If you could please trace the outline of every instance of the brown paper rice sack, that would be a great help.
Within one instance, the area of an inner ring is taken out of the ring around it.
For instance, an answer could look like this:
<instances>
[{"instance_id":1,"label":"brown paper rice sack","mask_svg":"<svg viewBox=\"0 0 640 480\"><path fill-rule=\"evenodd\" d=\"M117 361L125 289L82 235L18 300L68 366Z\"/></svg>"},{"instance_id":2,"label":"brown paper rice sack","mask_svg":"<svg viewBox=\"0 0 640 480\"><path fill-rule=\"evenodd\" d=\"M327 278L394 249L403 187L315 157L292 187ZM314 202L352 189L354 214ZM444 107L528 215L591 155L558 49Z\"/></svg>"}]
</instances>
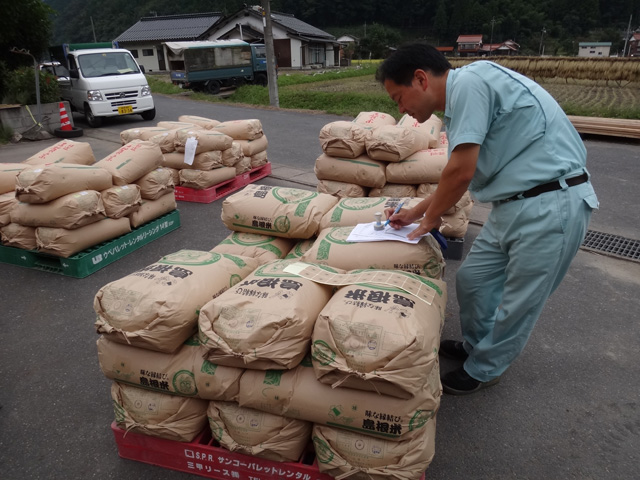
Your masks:
<instances>
[{"instance_id":1,"label":"brown paper rice sack","mask_svg":"<svg viewBox=\"0 0 640 480\"><path fill-rule=\"evenodd\" d=\"M447 148L449 143L448 141L448 137L446 132L441 132L441 133L438 139L438 143L436 148Z\"/></svg>"},{"instance_id":2,"label":"brown paper rice sack","mask_svg":"<svg viewBox=\"0 0 640 480\"><path fill-rule=\"evenodd\" d=\"M212 119L205 117L190 115L182 115L178 117L178 122L190 123L201 127L208 130L212 128L221 123L217 120Z\"/></svg>"},{"instance_id":3,"label":"brown paper rice sack","mask_svg":"<svg viewBox=\"0 0 640 480\"><path fill-rule=\"evenodd\" d=\"M30 203L45 203L68 194L84 190L93 190L100 191L113 186L112 174L99 166L70 165L60 163L54 164L30 167L19 172L16 178L16 196L19 201Z\"/></svg>"},{"instance_id":4,"label":"brown paper rice sack","mask_svg":"<svg viewBox=\"0 0 640 480\"><path fill-rule=\"evenodd\" d=\"M347 121L336 121L327 124L320 130L319 137L321 147L324 153L330 156L346 158L356 158L365 153L365 141L372 131L356 123Z\"/></svg>"},{"instance_id":5,"label":"brown paper rice sack","mask_svg":"<svg viewBox=\"0 0 640 480\"><path fill-rule=\"evenodd\" d=\"M350 226L355 226L361 223L369 223L375 221L375 213L379 212L383 213L383 219L385 209L390 208L395 209L399 203L404 201L404 208L412 208L419 203L422 199L398 197L363 197L357 198L343 198L323 217L319 225L319 231L329 227Z\"/></svg>"},{"instance_id":6,"label":"brown paper rice sack","mask_svg":"<svg viewBox=\"0 0 640 480\"><path fill-rule=\"evenodd\" d=\"M431 278L440 279L443 273L445 264L439 244L431 235L424 236L417 244L411 244L398 241L385 241L358 243L348 242L347 239L354 226L327 228L319 232L318 237L311 249L302 257L301 262L315 263L345 270L369 269L384 270L400 270Z\"/></svg>"},{"instance_id":7,"label":"brown paper rice sack","mask_svg":"<svg viewBox=\"0 0 640 480\"><path fill-rule=\"evenodd\" d=\"M7 225L11 223L11 219L10 214L12 209L19 203L15 196L15 192L7 192L9 193L0 194L0 227Z\"/></svg>"},{"instance_id":8,"label":"brown paper rice sack","mask_svg":"<svg viewBox=\"0 0 640 480\"><path fill-rule=\"evenodd\" d=\"M29 168L29 166L25 164L5 163L0 163L0 194L12 192L15 196L16 182L16 176L23 170Z\"/></svg>"},{"instance_id":9,"label":"brown paper rice sack","mask_svg":"<svg viewBox=\"0 0 640 480\"><path fill-rule=\"evenodd\" d=\"M92 165L96 161L90 144L86 142L79 142L68 139L65 139L47 148L42 150L21 163L35 165L39 165L53 163L77 164L84 165Z\"/></svg>"},{"instance_id":10,"label":"brown paper rice sack","mask_svg":"<svg viewBox=\"0 0 640 480\"><path fill-rule=\"evenodd\" d=\"M428 138L428 147L424 148L437 148L442 127L442 120L434 114L425 122L421 123L411 116L406 114L398 121L398 125L408 128L415 129Z\"/></svg>"},{"instance_id":11,"label":"brown paper rice sack","mask_svg":"<svg viewBox=\"0 0 640 480\"><path fill-rule=\"evenodd\" d=\"M386 171L386 178L389 183L412 184L416 185L424 183L439 183L442 173L448 161L448 156L446 148L441 149L430 149L417 151L401 162L388 164Z\"/></svg>"},{"instance_id":12,"label":"brown paper rice sack","mask_svg":"<svg viewBox=\"0 0 640 480\"><path fill-rule=\"evenodd\" d=\"M333 388L318 381L312 368L306 358L299 366L291 370L275 371L246 370L240 381L239 405L290 418L295 418L325 425L347 429L359 435L379 437L394 441L401 441L419 433L436 414L440 404L441 389L438 366L434 369L426 380L422 392L410 399L401 399L370 392L346 388Z\"/></svg>"},{"instance_id":13,"label":"brown paper rice sack","mask_svg":"<svg viewBox=\"0 0 640 480\"><path fill-rule=\"evenodd\" d=\"M209 349L206 358L213 363L234 367L252 369L290 369L298 365L307 353L314 324L318 314L331 297L333 286L320 284L283 270L297 260L275 260L258 268L242 281L202 307L198 320L200 342ZM336 273L335 269L323 268Z\"/></svg>"},{"instance_id":14,"label":"brown paper rice sack","mask_svg":"<svg viewBox=\"0 0 640 480\"><path fill-rule=\"evenodd\" d=\"M213 364L204 359L202 355L206 352L195 336L190 338L174 353L163 353L110 341L101 336L97 341L98 359L103 374L109 379L147 389L172 394L197 397L208 400L236 401L239 390L239 380L244 370L221 366Z\"/></svg>"},{"instance_id":15,"label":"brown paper rice sack","mask_svg":"<svg viewBox=\"0 0 640 480\"><path fill-rule=\"evenodd\" d=\"M177 187L180 183L179 169L168 167L163 167L167 169L171 172L175 187L176 185Z\"/></svg>"},{"instance_id":16,"label":"brown paper rice sack","mask_svg":"<svg viewBox=\"0 0 640 480\"><path fill-rule=\"evenodd\" d=\"M318 468L320 472L335 478L367 479L376 480L419 480L435 456L436 417L427 421L425 428L418 430L415 435L411 435L405 440L395 442L380 438L371 438L342 429L316 424L313 429L313 442L318 461Z\"/></svg>"},{"instance_id":17,"label":"brown paper rice sack","mask_svg":"<svg viewBox=\"0 0 640 480\"><path fill-rule=\"evenodd\" d=\"M124 130L120 132L120 137L122 145L129 143L134 140L148 140L153 137L159 134L165 133L169 131L169 129L161 127L138 127Z\"/></svg>"},{"instance_id":18,"label":"brown paper rice sack","mask_svg":"<svg viewBox=\"0 0 640 480\"><path fill-rule=\"evenodd\" d=\"M357 184L365 187L378 188L382 187L386 182L385 170L386 172L387 162L371 159L365 155L352 159L333 157L323 154L316 159L314 167L314 172L318 179L323 180L331 180Z\"/></svg>"},{"instance_id":19,"label":"brown paper rice sack","mask_svg":"<svg viewBox=\"0 0 640 480\"><path fill-rule=\"evenodd\" d=\"M136 228L177 209L177 204L175 198L174 192L172 191L155 200L142 200L138 209L128 215L129 217L131 228Z\"/></svg>"},{"instance_id":20,"label":"brown paper rice sack","mask_svg":"<svg viewBox=\"0 0 640 480\"><path fill-rule=\"evenodd\" d=\"M194 138L197 142L195 150L195 154L216 150L223 150L231 148L233 140L231 137L215 130L195 129L183 129L176 132L174 143L177 152L185 152L185 147L186 143L189 138Z\"/></svg>"},{"instance_id":21,"label":"brown paper rice sack","mask_svg":"<svg viewBox=\"0 0 640 480\"><path fill-rule=\"evenodd\" d=\"M388 114L380 112L370 111L372 112L360 112L353 121L354 123L365 126L374 128L385 125L395 125L396 121L394 117Z\"/></svg>"},{"instance_id":22,"label":"brown paper rice sack","mask_svg":"<svg viewBox=\"0 0 640 480\"><path fill-rule=\"evenodd\" d=\"M198 311L203 305L240 281L256 268L257 262L253 259L193 250L182 250L165 257L142 269L102 287L94 297L94 309L97 314L95 325L98 331L109 340L157 351L169 353L176 351L197 329Z\"/></svg>"},{"instance_id":23,"label":"brown paper rice sack","mask_svg":"<svg viewBox=\"0 0 640 480\"><path fill-rule=\"evenodd\" d=\"M387 183L382 188L376 189L371 189L369 193L369 197L407 197L411 198L416 196L416 185L410 185Z\"/></svg>"},{"instance_id":24,"label":"brown paper rice sack","mask_svg":"<svg viewBox=\"0 0 640 480\"><path fill-rule=\"evenodd\" d=\"M184 152L170 152L163 155L163 161L162 166L166 168L172 168L178 170L185 168L190 168L190 166L184 162Z\"/></svg>"},{"instance_id":25,"label":"brown paper rice sack","mask_svg":"<svg viewBox=\"0 0 640 480\"><path fill-rule=\"evenodd\" d=\"M163 128L170 130L186 129L190 129L194 130L203 128L201 126L191 122L173 121L162 121L157 123L157 126Z\"/></svg>"},{"instance_id":26,"label":"brown paper rice sack","mask_svg":"<svg viewBox=\"0 0 640 480\"><path fill-rule=\"evenodd\" d=\"M142 202L139 185L134 184L112 187L101 192L102 200L104 207L106 216L115 219L127 216L139 209Z\"/></svg>"},{"instance_id":27,"label":"brown paper rice sack","mask_svg":"<svg viewBox=\"0 0 640 480\"><path fill-rule=\"evenodd\" d=\"M310 250L316 238L311 238L313 239L303 240L299 241L289 252L285 257L285 259L299 259L309 250Z\"/></svg>"},{"instance_id":28,"label":"brown paper rice sack","mask_svg":"<svg viewBox=\"0 0 640 480\"><path fill-rule=\"evenodd\" d=\"M24 226L14 223L10 223L0 228L0 240L3 245L28 250L35 250L37 247L35 227Z\"/></svg>"},{"instance_id":29,"label":"brown paper rice sack","mask_svg":"<svg viewBox=\"0 0 640 480\"><path fill-rule=\"evenodd\" d=\"M447 215L452 215L462 209L468 210L468 213L470 213L470 209L473 205L473 201L469 191L466 191L458 202L452 207L448 210L443 213ZM427 198L435 192L438 186L438 184L427 183L419 185L416 191L416 196L422 198Z\"/></svg>"},{"instance_id":30,"label":"brown paper rice sack","mask_svg":"<svg viewBox=\"0 0 640 480\"><path fill-rule=\"evenodd\" d=\"M317 191L320 193L330 194L339 198L360 197L364 197L368 196L369 188L351 183L329 180L319 180L317 184Z\"/></svg>"},{"instance_id":31,"label":"brown paper rice sack","mask_svg":"<svg viewBox=\"0 0 640 480\"><path fill-rule=\"evenodd\" d=\"M199 190L208 188L226 181L235 178L236 174L236 169L233 167L223 167L212 170L208 170L184 169L180 170L180 186Z\"/></svg>"},{"instance_id":32,"label":"brown paper rice sack","mask_svg":"<svg viewBox=\"0 0 640 480\"><path fill-rule=\"evenodd\" d=\"M235 166L235 164L242 160L244 156L242 145L236 141L232 141L232 146L228 149L222 151L222 162L224 166L230 167Z\"/></svg>"},{"instance_id":33,"label":"brown paper rice sack","mask_svg":"<svg viewBox=\"0 0 640 480\"><path fill-rule=\"evenodd\" d=\"M131 231L129 220L126 218L115 219L105 218L104 219L76 229L71 230L62 228L36 227L36 234L37 248L39 252L67 258L90 247L96 246L103 242L116 238Z\"/></svg>"},{"instance_id":34,"label":"brown paper rice sack","mask_svg":"<svg viewBox=\"0 0 640 480\"><path fill-rule=\"evenodd\" d=\"M268 163L268 157L266 149L265 151L257 153L257 154L251 156L250 158L250 162L251 168L255 168L259 167Z\"/></svg>"},{"instance_id":35,"label":"brown paper rice sack","mask_svg":"<svg viewBox=\"0 0 640 480\"><path fill-rule=\"evenodd\" d=\"M233 140L238 143L239 143L242 149L244 156L250 157L260 152L267 150L268 144L268 140L266 135L262 135L262 136L252 140Z\"/></svg>"},{"instance_id":36,"label":"brown paper rice sack","mask_svg":"<svg viewBox=\"0 0 640 480\"><path fill-rule=\"evenodd\" d=\"M110 155L97 162L95 166L103 168L112 173L114 185L125 185L133 183L149 172L162 165L163 161L163 155L159 146L149 141L133 140Z\"/></svg>"},{"instance_id":37,"label":"brown paper rice sack","mask_svg":"<svg viewBox=\"0 0 640 480\"><path fill-rule=\"evenodd\" d=\"M203 429L207 423L206 411L208 406L208 401L197 398L192 398L151 391L113 381L111 391L116 423L119 427L126 431L179 442L191 442Z\"/></svg>"},{"instance_id":38,"label":"brown paper rice sack","mask_svg":"<svg viewBox=\"0 0 640 480\"><path fill-rule=\"evenodd\" d=\"M174 191L173 175L171 171L162 167L158 167L145 175L136 181L135 184L139 186L141 197L148 200L155 200L165 195Z\"/></svg>"},{"instance_id":39,"label":"brown paper rice sack","mask_svg":"<svg viewBox=\"0 0 640 480\"><path fill-rule=\"evenodd\" d=\"M167 130L159 134L152 136L146 140L159 146L161 151L163 154L170 153L175 151L175 130Z\"/></svg>"},{"instance_id":40,"label":"brown paper rice sack","mask_svg":"<svg viewBox=\"0 0 640 480\"><path fill-rule=\"evenodd\" d=\"M240 175L247 172L251 171L252 168L251 163L251 158L253 157L244 157L237 163L236 163L234 167L236 171L236 175Z\"/></svg>"},{"instance_id":41,"label":"brown paper rice sack","mask_svg":"<svg viewBox=\"0 0 640 480\"><path fill-rule=\"evenodd\" d=\"M469 219L467 212L463 209L451 215L442 215L442 223L439 230L444 236L454 238L464 238L468 229Z\"/></svg>"},{"instance_id":42,"label":"brown paper rice sack","mask_svg":"<svg viewBox=\"0 0 640 480\"><path fill-rule=\"evenodd\" d=\"M208 406L207 413L210 428L214 439L218 441L223 448L229 451L264 459L280 462L298 462L309 443L311 436L312 424L301 420L291 419L249 408L241 407L234 402L225 402L211 401Z\"/></svg>"},{"instance_id":43,"label":"brown paper rice sack","mask_svg":"<svg viewBox=\"0 0 640 480\"><path fill-rule=\"evenodd\" d=\"M105 217L105 211L100 192L92 190L86 190L68 194L46 203L40 204L31 204L20 202L11 212L11 218L12 222L27 226L75 229L99 221Z\"/></svg>"},{"instance_id":44,"label":"brown paper rice sack","mask_svg":"<svg viewBox=\"0 0 640 480\"><path fill-rule=\"evenodd\" d=\"M214 130L219 131L231 137L235 140L254 140L263 136L264 134L262 125L260 119L247 119L245 120L235 120L222 122L215 126Z\"/></svg>"},{"instance_id":45,"label":"brown paper rice sack","mask_svg":"<svg viewBox=\"0 0 640 480\"><path fill-rule=\"evenodd\" d=\"M428 375L437 363L441 330L444 324L447 297L446 284L441 281L425 278L405 272L380 271L380 279L387 277L391 283L356 283L340 287L319 314L313 331L311 354L314 360L313 365L318 380L335 388L350 388L375 392L384 395L407 399L419 394ZM433 294L433 299L430 304L396 286L399 282L407 282Z\"/></svg>"},{"instance_id":46,"label":"brown paper rice sack","mask_svg":"<svg viewBox=\"0 0 640 480\"><path fill-rule=\"evenodd\" d=\"M429 138L417 130L396 125L386 125L374 129L366 139L365 143L367 155L372 159L390 162L400 162L417 151L428 148Z\"/></svg>"},{"instance_id":47,"label":"brown paper rice sack","mask_svg":"<svg viewBox=\"0 0 640 480\"><path fill-rule=\"evenodd\" d=\"M314 236L323 217L339 200L333 196L299 189L250 184L240 191L224 199L222 209L222 221L230 230L251 233L258 233L288 238L307 239Z\"/></svg>"},{"instance_id":48,"label":"brown paper rice sack","mask_svg":"<svg viewBox=\"0 0 640 480\"><path fill-rule=\"evenodd\" d=\"M210 251L220 253L227 253L241 256L254 258L262 264L275 260L284 258L292 248L295 241L291 239L282 238L259 234L237 232L233 232Z\"/></svg>"},{"instance_id":49,"label":"brown paper rice sack","mask_svg":"<svg viewBox=\"0 0 640 480\"><path fill-rule=\"evenodd\" d=\"M222 151L216 150L212 151L205 152L195 155L192 164L184 164L181 169L212 170L225 166L222 162Z\"/></svg>"}]
</instances>

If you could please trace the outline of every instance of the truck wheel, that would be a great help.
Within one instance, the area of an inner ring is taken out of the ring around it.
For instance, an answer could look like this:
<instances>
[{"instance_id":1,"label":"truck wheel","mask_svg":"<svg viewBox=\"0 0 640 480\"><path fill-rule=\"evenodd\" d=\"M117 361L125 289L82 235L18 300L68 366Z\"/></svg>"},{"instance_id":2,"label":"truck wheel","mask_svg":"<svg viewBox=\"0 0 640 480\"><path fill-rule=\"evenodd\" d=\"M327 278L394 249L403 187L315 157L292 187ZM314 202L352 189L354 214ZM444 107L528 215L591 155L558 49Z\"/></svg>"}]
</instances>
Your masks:
<instances>
[{"instance_id":1,"label":"truck wheel","mask_svg":"<svg viewBox=\"0 0 640 480\"><path fill-rule=\"evenodd\" d=\"M86 121L89 125L89 126L93 128L97 128L101 126L103 122L103 118L94 116L89 105L85 103L84 110L84 116Z\"/></svg>"},{"instance_id":2,"label":"truck wheel","mask_svg":"<svg viewBox=\"0 0 640 480\"><path fill-rule=\"evenodd\" d=\"M267 76L264 74L257 74L255 77L255 84L259 85L264 87L268 85L268 83Z\"/></svg>"},{"instance_id":3,"label":"truck wheel","mask_svg":"<svg viewBox=\"0 0 640 480\"><path fill-rule=\"evenodd\" d=\"M207 92L210 94L215 95L219 93L220 91L220 86L221 88L220 82L219 82L215 80L212 80L207 83Z\"/></svg>"},{"instance_id":4,"label":"truck wheel","mask_svg":"<svg viewBox=\"0 0 640 480\"><path fill-rule=\"evenodd\" d=\"M156 110L154 107L153 109L142 112L141 115L143 119L148 121L154 119L156 115Z\"/></svg>"}]
</instances>

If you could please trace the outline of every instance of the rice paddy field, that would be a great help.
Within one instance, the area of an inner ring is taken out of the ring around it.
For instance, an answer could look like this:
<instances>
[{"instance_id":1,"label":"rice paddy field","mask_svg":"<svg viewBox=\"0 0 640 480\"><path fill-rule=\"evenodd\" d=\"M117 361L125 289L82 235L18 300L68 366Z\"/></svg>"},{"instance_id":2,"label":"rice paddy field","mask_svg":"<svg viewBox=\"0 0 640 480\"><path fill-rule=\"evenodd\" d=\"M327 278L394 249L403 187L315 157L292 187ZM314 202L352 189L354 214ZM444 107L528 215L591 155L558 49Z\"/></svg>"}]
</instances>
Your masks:
<instances>
[{"instance_id":1,"label":"rice paddy field","mask_svg":"<svg viewBox=\"0 0 640 480\"><path fill-rule=\"evenodd\" d=\"M552 95L569 115L634 119L640 119L640 59L592 59L531 57L496 57L491 60L530 76ZM380 111L400 117L397 107L388 97L384 89L375 79L375 72L379 61L355 62L352 67L326 70L280 71L278 79L279 104L281 108L309 110L341 115L355 116L362 111ZM264 106L270 105L268 89L256 86L243 86L224 98L214 98L210 95L199 93L189 94L197 99ZM150 83L154 92L165 93L185 93L167 83L168 78L150 76ZM471 61L470 59L452 59L451 63L455 68Z\"/></svg>"}]
</instances>

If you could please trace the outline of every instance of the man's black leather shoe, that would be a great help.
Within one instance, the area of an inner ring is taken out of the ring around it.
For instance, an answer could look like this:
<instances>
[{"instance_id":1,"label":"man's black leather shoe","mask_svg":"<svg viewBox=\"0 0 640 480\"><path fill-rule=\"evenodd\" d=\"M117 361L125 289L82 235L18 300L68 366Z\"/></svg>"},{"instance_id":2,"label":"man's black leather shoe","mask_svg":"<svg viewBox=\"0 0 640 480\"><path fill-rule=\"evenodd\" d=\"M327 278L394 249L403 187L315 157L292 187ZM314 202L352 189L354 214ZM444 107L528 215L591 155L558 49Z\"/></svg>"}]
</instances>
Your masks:
<instances>
[{"instance_id":1,"label":"man's black leather shoe","mask_svg":"<svg viewBox=\"0 0 640 480\"><path fill-rule=\"evenodd\" d=\"M453 395L465 395L474 393L480 390L496 384L500 381L500 377L498 377L486 382L480 382L472 377L461 367L443 376L441 379L442 386L445 393Z\"/></svg>"},{"instance_id":2,"label":"man's black leather shoe","mask_svg":"<svg viewBox=\"0 0 640 480\"><path fill-rule=\"evenodd\" d=\"M464 361L468 358L468 354L465 350L463 346L463 342L459 341L449 340L442 340L440 346L439 353L444 356L450 358Z\"/></svg>"}]
</instances>

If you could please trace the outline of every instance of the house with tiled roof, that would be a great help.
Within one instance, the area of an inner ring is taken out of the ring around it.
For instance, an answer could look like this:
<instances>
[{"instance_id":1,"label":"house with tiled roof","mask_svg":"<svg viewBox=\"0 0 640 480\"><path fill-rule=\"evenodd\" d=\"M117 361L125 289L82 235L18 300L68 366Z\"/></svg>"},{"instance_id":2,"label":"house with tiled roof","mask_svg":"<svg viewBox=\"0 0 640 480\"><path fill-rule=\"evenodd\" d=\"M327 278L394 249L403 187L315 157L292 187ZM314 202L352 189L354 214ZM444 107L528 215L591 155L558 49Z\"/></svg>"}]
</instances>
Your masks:
<instances>
[{"instance_id":1,"label":"house with tiled roof","mask_svg":"<svg viewBox=\"0 0 640 480\"><path fill-rule=\"evenodd\" d=\"M121 47L130 50L139 63L144 66L147 72L164 71L168 69L165 42L229 40L238 39L251 43L264 43L264 32L262 10L261 6L247 6L236 13L227 17L218 12L194 14L159 16L142 18L115 39ZM338 65L340 45L334 36L296 18L293 15L271 11L271 15L275 54L279 68L309 68L315 66L328 67Z\"/></svg>"},{"instance_id":2,"label":"house with tiled roof","mask_svg":"<svg viewBox=\"0 0 640 480\"><path fill-rule=\"evenodd\" d=\"M339 61L340 44L334 36L303 21L290 14L281 13L272 11L271 15L275 54L279 68L308 68L312 66L328 67L338 65ZM264 41L262 8L258 6L248 6L219 23L216 28L216 39L239 39L251 43Z\"/></svg>"},{"instance_id":3,"label":"house with tiled roof","mask_svg":"<svg viewBox=\"0 0 640 480\"><path fill-rule=\"evenodd\" d=\"M640 33L634 32L629 40L629 45L628 56L633 57L640 57Z\"/></svg>"},{"instance_id":4,"label":"house with tiled roof","mask_svg":"<svg viewBox=\"0 0 640 480\"><path fill-rule=\"evenodd\" d=\"M482 39L482 35L459 35L456 41L457 45L458 54L463 57L466 56L475 56L480 54L482 47L483 43Z\"/></svg>"},{"instance_id":5,"label":"house with tiled roof","mask_svg":"<svg viewBox=\"0 0 640 480\"><path fill-rule=\"evenodd\" d=\"M162 71L167 70L166 55L163 45L165 41L187 41L210 40L218 23L225 17L221 12L210 12L208 13L201 13L146 17L141 18L138 22L129 28L115 39L120 47L130 50L140 65L144 66L147 72Z\"/></svg>"}]
</instances>

